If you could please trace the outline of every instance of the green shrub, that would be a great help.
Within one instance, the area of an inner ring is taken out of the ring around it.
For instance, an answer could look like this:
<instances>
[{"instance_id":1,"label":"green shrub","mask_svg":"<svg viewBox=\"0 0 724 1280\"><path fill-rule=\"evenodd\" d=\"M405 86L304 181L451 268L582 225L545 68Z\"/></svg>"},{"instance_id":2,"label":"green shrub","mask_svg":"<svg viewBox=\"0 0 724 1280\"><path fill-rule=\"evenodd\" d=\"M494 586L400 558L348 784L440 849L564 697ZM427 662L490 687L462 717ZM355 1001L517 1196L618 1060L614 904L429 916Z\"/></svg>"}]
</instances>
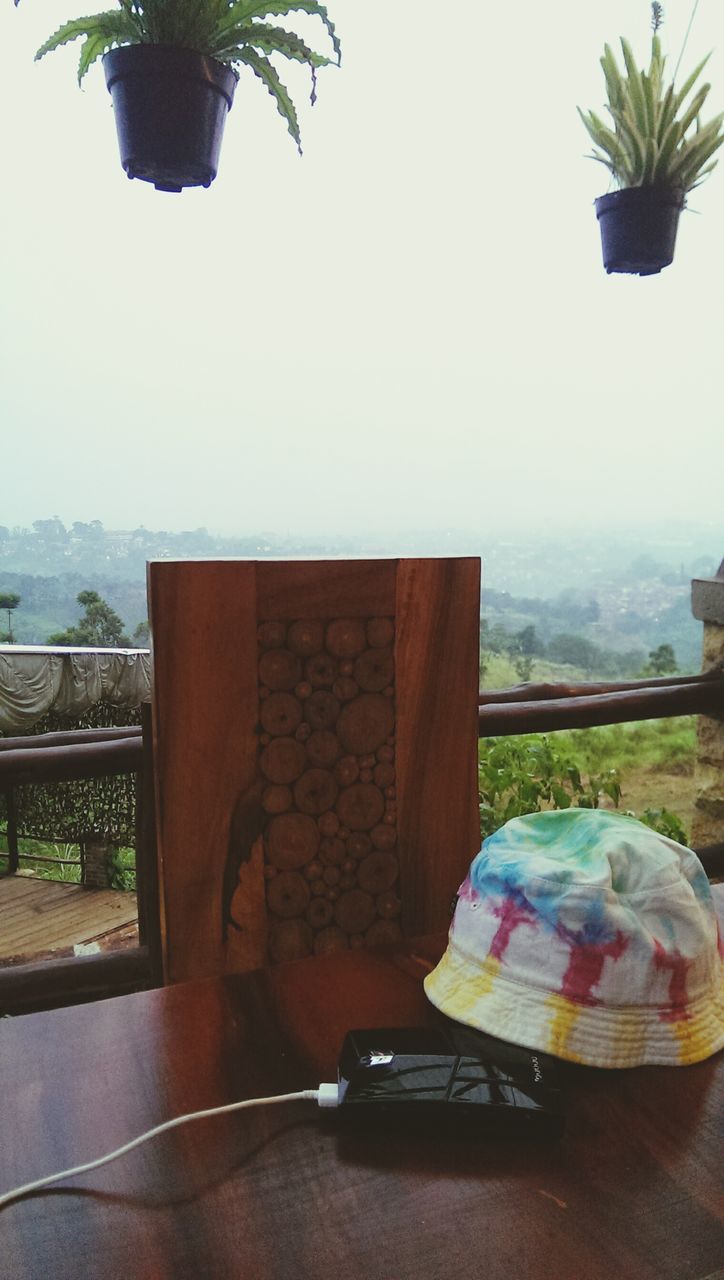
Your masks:
<instances>
[{"instance_id":1,"label":"green shrub","mask_svg":"<svg viewBox=\"0 0 724 1280\"><path fill-rule=\"evenodd\" d=\"M596 758L599 767L597 772L589 769L575 753L574 740L562 733L551 736L531 735L480 740L479 748L479 797L481 838L485 838L511 818L547 809L577 807L598 808L602 797L607 797L617 808L621 798L621 782L619 768L610 766L611 752L601 748L594 750L595 739L587 738L587 756ZM683 844L688 844L687 834L679 816L664 808L647 808L639 814L627 809L629 814L660 833ZM574 731L581 736L600 734L608 730ZM625 726L611 726L611 730L621 731ZM612 739L619 743L617 732Z\"/></svg>"},{"instance_id":2,"label":"green shrub","mask_svg":"<svg viewBox=\"0 0 724 1280\"><path fill-rule=\"evenodd\" d=\"M513 817L552 808L564 809L573 806L597 809L601 795L606 795L618 806L621 788L617 770L612 769L584 779L570 752L544 735L524 736L481 740L479 747L479 786L481 834L484 838Z\"/></svg>"}]
</instances>

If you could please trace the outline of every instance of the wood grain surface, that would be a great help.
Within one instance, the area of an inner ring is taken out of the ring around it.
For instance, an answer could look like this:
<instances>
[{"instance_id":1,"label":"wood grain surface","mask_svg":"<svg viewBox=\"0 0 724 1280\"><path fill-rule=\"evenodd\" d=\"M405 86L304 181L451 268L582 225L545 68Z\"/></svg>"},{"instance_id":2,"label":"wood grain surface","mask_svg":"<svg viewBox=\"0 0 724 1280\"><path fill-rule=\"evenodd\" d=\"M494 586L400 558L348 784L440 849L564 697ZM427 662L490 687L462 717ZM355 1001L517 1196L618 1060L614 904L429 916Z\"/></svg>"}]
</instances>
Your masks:
<instances>
[{"instance_id":1,"label":"wood grain surface","mask_svg":"<svg viewBox=\"0 0 724 1280\"><path fill-rule=\"evenodd\" d=\"M476 775L480 561L471 558L434 560L153 562L148 569L154 671L154 757L166 980L175 981L243 970L310 952L395 939L401 933L390 891L399 892L403 933L418 933L446 926L452 897L478 845ZM394 863L367 857L373 851L389 853Z\"/></svg>"},{"instance_id":2,"label":"wood grain surface","mask_svg":"<svg viewBox=\"0 0 724 1280\"><path fill-rule=\"evenodd\" d=\"M200 1280L341 1280L439 1280L450 1275L492 1280L710 1280L721 1273L724 1235L717 1205L721 1174L719 1136L724 1070L721 1056L693 1067L603 1071L571 1066L563 1072L568 1105L567 1132L557 1144L377 1133L344 1136L333 1112L325 1119L312 1103L297 1103L204 1121L161 1136L103 1169L8 1207L1 1214L3 1280ZM422 977L441 952L445 936L411 941L389 952L352 951L5 1021L0 1026L0 1191L104 1153L169 1117L247 1097L290 1091L333 1079L343 1035L352 1027L434 1024L440 1017L423 996Z\"/></svg>"},{"instance_id":3,"label":"wood grain surface","mask_svg":"<svg viewBox=\"0 0 724 1280\"><path fill-rule=\"evenodd\" d=\"M452 899L480 845L479 830L477 764L477 707L479 646L480 561L473 559L400 561L397 579L397 609L398 717L396 745L400 841L403 918L406 933L414 935L444 927Z\"/></svg>"},{"instance_id":4,"label":"wood grain surface","mask_svg":"<svg viewBox=\"0 0 724 1280\"><path fill-rule=\"evenodd\" d=\"M8 876L0 878L0 915L3 921L0 936L0 964L6 965L11 958L15 962L20 958L52 958L52 953L97 941L113 931L138 922L136 893L97 889L89 889L80 884L55 882L28 876Z\"/></svg>"}]
</instances>

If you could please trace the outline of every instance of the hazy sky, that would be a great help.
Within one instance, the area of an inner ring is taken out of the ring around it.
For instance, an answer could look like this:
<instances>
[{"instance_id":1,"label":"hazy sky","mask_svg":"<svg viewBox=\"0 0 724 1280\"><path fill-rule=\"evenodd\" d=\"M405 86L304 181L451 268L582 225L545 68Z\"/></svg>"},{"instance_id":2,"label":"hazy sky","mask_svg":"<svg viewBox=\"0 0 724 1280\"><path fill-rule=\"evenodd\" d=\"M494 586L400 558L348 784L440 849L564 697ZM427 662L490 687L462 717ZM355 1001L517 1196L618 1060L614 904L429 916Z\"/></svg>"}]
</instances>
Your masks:
<instances>
[{"instance_id":1,"label":"hazy sky","mask_svg":"<svg viewBox=\"0 0 724 1280\"><path fill-rule=\"evenodd\" d=\"M123 176L100 62L77 90L77 45L33 63L34 50L61 22L93 7L83 0L4 0L0 12L0 89L4 173L0 408L3 424L0 524L13 525L56 513L66 522L101 518L108 527L207 528L225 534L264 530L366 534L378 530L610 524L721 515L723 462L724 162L693 196L681 220L675 262L658 277L605 276L592 200L608 188L605 169L584 158L590 146L574 107L603 107L602 46L627 33L642 61L648 57L650 5L643 0L565 0L495 4L472 0L441 8L425 0L329 0L343 45L343 67L320 72L318 104L310 109L302 68L282 68L299 108L305 154L300 158L264 88L245 70L228 120L218 180L208 189L169 195ZM686 72L712 47L707 117L724 108L724 11L719 0L701 0L682 68ZM691 10L690 0L670 0L662 34L673 70Z\"/></svg>"}]
</instances>

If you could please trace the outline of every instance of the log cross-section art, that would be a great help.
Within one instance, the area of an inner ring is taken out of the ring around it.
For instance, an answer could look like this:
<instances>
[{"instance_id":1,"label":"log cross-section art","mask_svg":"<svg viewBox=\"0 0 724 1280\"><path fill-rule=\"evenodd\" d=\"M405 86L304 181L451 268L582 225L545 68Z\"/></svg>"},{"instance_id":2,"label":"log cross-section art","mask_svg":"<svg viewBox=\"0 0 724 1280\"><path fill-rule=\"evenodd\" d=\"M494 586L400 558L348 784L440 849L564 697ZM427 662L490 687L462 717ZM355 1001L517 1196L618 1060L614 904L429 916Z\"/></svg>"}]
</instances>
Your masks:
<instances>
[{"instance_id":1,"label":"log cross-section art","mask_svg":"<svg viewBox=\"0 0 724 1280\"><path fill-rule=\"evenodd\" d=\"M390 617L331 619L264 620L259 626L260 768L263 780L262 807L268 819L264 833L265 874L271 960L296 959L306 954L398 940L401 936L395 776L394 619Z\"/></svg>"},{"instance_id":2,"label":"log cross-section art","mask_svg":"<svg viewBox=\"0 0 724 1280\"><path fill-rule=\"evenodd\" d=\"M154 662L154 757L166 979L171 981L240 970L326 951L384 943L448 926L452 898L477 848L477 717L480 563L473 558L421 560L155 562L149 565L149 594Z\"/></svg>"}]
</instances>

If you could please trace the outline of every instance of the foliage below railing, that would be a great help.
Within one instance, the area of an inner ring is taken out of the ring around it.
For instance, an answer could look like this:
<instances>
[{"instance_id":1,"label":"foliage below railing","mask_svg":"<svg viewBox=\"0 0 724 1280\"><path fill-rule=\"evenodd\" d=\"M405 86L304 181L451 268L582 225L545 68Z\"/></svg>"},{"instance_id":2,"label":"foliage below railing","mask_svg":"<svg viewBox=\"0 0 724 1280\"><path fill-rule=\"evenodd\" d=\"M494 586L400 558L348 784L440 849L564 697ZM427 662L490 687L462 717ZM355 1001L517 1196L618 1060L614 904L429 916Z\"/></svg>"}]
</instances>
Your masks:
<instances>
[{"instance_id":1,"label":"foliage below railing","mask_svg":"<svg viewBox=\"0 0 724 1280\"><path fill-rule=\"evenodd\" d=\"M90 834L105 838L120 846L133 846L135 842L135 817L136 807L135 778L133 774L118 774L25 785L14 789L15 819L18 836L43 841L79 843ZM123 710L102 702L97 704L81 718L72 718L51 712L38 722L27 736L27 745L31 749L34 737L45 733L140 724L140 711L136 709ZM0 823L6 824L8 816L6 795L0 790Z\"/></svg>"},{"instance_id":2,"label":"foliage below railing","mask_svg":"<svg viewBox=\"0 0 724 1280\"><path fill-rule=\"evenodd\" d=\"M614 768L584 777L571 752L544 736L528 736L521 738L482 739L479 745L479 785L481 838L486 838L511 818L547 809L576 807L597 808L607 798L615 807L619 806L622 792L619 771ZM665 809L648 808L638 814L627 811L655 830L683 844L687 844L687 834L679 817Z\"/></svg>"}]
</instances>

